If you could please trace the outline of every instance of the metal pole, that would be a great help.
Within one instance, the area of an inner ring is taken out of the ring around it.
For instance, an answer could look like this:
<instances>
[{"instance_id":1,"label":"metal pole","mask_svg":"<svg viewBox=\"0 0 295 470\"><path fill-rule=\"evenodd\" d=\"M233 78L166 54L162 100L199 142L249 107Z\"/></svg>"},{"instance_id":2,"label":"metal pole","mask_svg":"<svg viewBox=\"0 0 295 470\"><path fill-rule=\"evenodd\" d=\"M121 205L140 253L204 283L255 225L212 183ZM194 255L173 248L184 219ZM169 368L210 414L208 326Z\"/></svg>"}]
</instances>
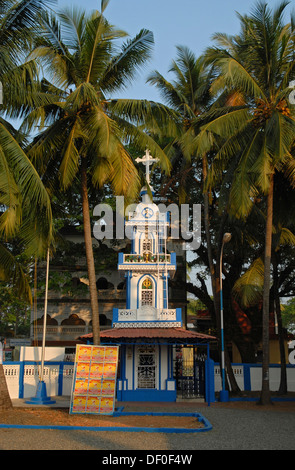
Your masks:
<instances>
[{"instance_id":1,"label":"metal pole","mask_svg":"<svg viewBox=\"0 0 295 470\"><path fill-rule=\"evenodd\" d=\"M211 399L210 395L211 393L210 380L210 374L207 374L207 378L205 374L205 379L207 387L207 403L209 407L211 403ZM207 358L206 362L207 366L207 372L209 372L210 363L209 343L207 343Z\"/></svg>"},{"instance_id":2,"label":"metal pole","mask_svg":"<svg viewBox=\"0 0 295 470\"><path fill-rule=\"evenodd\" d=\"M220 261L220 313L221 333L221 358L222 378L222 390L225 390L225 379L224 348L224 333L223 312L223 306L222 277L222 261L223 251L224 241L223 241L221 250Z\"/></svg>"},{"instance_id":3,"label":"metal pole","mask_svg":"<svg viewBox=\"0 0 295 470\"><path fill-rule=\"evenodd\" d=\"M44 375L44 370L45 348L46 329L47 311L48 288L49 268L49 248L48 246L47 255L46 277L45 296L44 318L43 323L43 338L42 343L41 364L41 368L39 376L39 382L36 393L36 396L26 401L26 403L40 405L48 405L56 402L49 397L47 397L46 385L43 379Z\"/></svg>"},{"instance_id":4,"label":"metal pole","mask_svg":"<svg viewBox=\"0 0 295 470\"><path fill-rule=\"evenodd\" d=\"M45 296L44 312L43 329L42 349L41 360L41 362L40 381L43 382L44 373L44 369L45 349L46 329L47 315L48 293L48 289L49 269L49 249L48 247L47 254L47 258L46 275Z\"/></svg>"},{"instance_id":5,"label":"metal pole","mask_svg":"<svg viewBox=\"0 0 295 470\"><path fill-rule=\"evenodd\" d=\"M223 303L222 270L222 264L223 250L224 244L231 240L231 234L229 233L225 233L223 239L220 256L220 315L221 337L221 360L222 382L222 390L220 393L220 401L228 401L228 392L225 388L225 369L224 348L224 332L223 309Z\"/></svg>"}]
</instances>

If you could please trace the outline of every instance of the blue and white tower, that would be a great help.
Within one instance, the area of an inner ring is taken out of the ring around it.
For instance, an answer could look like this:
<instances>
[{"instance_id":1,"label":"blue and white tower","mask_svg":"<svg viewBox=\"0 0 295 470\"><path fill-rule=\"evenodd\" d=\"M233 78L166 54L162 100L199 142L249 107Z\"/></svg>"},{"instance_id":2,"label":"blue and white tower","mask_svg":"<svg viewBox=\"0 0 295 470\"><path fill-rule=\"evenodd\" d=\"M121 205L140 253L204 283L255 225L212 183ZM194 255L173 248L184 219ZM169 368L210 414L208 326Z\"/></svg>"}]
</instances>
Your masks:
<instances>
[{"instance_id":1,"label":"blue and white tower","mask_svg":"<svg viewBox=\"0 0 295 470\"><path fill-rule=\"evenodd\" d=\"M122 401L176 401L177 397L175 370L173 366L175 359L175 347L191 346L206 342L212 338L207 335L186 330L182 326L182 308L169 308L168 287L169 279L175 275L176 269L176 253L168 253L166 247L169 218L167 213L161 213L158 206L153 203L149 195L153 190L150 185L150 167L156 161L147 150L143 158L136 160L146 166L146 179L149 190L145 186L141 191L141 202L135 206L135 210L129 214L125 224L125 230L132 242L131 254L119 253L118 268L126 278L126 308L113 309L113 320L112 329L101 331L101 339L104 344L120 344L120 371L117 382L117 400Z\"/></svg>"},{"instance_id":2,"label":"blue and white tower","mask_svg":"<svg viewBox=\"0 0 295 470\"><path fill-rule=\"evenodd\" d=\"M136 206L136 210L128 215L125 225L126 230L132 240L132 249L130 254L119 253L118 271L124 272L126 279L126 309L115 310L113 318L113 327L169 327L173 326L181 327L181 309L169 309L168 302L168 280L174 276L176 269L176 253L168 254L166 248L167 236L169 225L168 213L161 213L158 206L151 201L146 186L141 191L142 201ZM135 160L146 165L146 181L150 187L150 165L156 161L147 151L144 158Z\"/></svg>"},{"instance_id":3,"label":"blue and white tower","mask_svg":"<svg viewBox=\"0 0 295 470\"><path fill-rule=\"evenodd\" d=\"M150 185L150 168L156 161L147 150L145 155L135 161L145 165L147 186L141 189L141 200L128 215L125 225L125 232L132 241L130 254L119 253L118 269L126 279L126 308L114 308L112 329L102 330L100 334L102 344L115 344L120 346L119 374L117 378L117 401L176 401L177 397L176 379L179 387L179 381L185 379L181 368L174 367L179 349L190 347L193 354L195 347L207 348L207 383L205 387L207 401L214 401L214 363L209 358L209 341L216 341L215 337L185 329L182 323L182 308L169 308L168 284L176 272L176 252L167 253L167 237L170 224L168 212L161 212L159 206L152 202L150 194L154 195L153 189ZM201 375L196 373L197 369L195 362L193 366L194 371L191 381L201 381ZM92 334L79 338L90 342Z\"/></svg>"},{"instance_id":4,"label":"blue and white tower","mask_svg":"<svg viewBox=\"0 0 295 470\"><path fill-rule=\"evenodd\" d=\"M122 400L153 400L174 401L176 397L176 386L173 377L173 351L171 346L159 339L163 334L169 337L168 331L173 327L180 328L182 324L182 318L181 308L169 309L168 288L168 280L174 276L176 269L176 253L168 254L166 249L167 233L169 225L167 213L161 213L158 206L152 202L146 186L141 191L141 201L136 207L135 211L129 214L124 226L132 241L132 249L130 254L119 253L118 270L124 273L126 280L126 309L114 309L113 316L113 332L112 337L121 340L121 376L118 382L118 397ZM146 166L146 180L150 190L154 193L150 185L150 167L156 161L147 150L143 158L136 160Z\"/></svg>"}]
</instances>

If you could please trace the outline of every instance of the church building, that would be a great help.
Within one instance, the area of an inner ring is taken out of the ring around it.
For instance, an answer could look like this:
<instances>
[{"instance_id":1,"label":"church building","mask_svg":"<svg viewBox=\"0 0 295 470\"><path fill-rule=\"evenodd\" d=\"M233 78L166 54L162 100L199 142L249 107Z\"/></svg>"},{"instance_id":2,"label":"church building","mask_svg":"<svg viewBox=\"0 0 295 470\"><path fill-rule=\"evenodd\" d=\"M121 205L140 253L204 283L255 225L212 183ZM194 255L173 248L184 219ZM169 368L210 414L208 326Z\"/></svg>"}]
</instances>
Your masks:
<instances>
[{"instance_id":1,"label":"church building","mask_svg":"<svg viewBox=\"0 0 295 470\"><path fill-rule=\"evenodd\" d=\"M131 254L119 253L118 258L118 270L123 273L126 279L126 308L114 308L113 313L112 329L101 331L101 344L120 344L120 363L117 384L117 400L122 401L176 401L177 395L177 377L175 377L175 362L176 350L180 351L184 347L189 346L193 352L200 345L209 360L209 342L216 339L207 335L187 330L183 328L181 308L169 308L168 287L168 281L174 277L176 270L176 253L166 253L166 243L169 224L169 217L167 213L161 213L158 206L152 202L146 187L141 189L141 201L125 222L128 233L132 235ZM146 166L146 180L153 194L150 184L150 167L155 161L147 151L143 158L136 160ZM91 341L91 334L80 338L84 341Z\"/></svg>"}]
</instances>

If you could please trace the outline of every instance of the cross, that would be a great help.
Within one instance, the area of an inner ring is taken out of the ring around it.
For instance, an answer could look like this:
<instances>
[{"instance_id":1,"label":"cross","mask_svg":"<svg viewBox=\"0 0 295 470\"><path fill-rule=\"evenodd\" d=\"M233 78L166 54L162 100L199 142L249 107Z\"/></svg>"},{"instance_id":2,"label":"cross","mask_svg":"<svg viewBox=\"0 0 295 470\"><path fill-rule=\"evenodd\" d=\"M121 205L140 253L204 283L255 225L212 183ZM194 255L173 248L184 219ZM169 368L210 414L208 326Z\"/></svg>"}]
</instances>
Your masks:
<instances>
[{"instance_id":1,"label":"cross","mask_svg":"<svg viewBox=\"0 0 295 470\"><path fill-rule=\"evenodd\" d=\"M138 163L142 163L146 168L146 180L149 185L150 183L150 171L149 167L155 162L160 161L156 158L153 158L150 154L149 150L146 150L146 151L145 155L141 158L137 158L136 161Z\"/></svg>"}]
</instances>

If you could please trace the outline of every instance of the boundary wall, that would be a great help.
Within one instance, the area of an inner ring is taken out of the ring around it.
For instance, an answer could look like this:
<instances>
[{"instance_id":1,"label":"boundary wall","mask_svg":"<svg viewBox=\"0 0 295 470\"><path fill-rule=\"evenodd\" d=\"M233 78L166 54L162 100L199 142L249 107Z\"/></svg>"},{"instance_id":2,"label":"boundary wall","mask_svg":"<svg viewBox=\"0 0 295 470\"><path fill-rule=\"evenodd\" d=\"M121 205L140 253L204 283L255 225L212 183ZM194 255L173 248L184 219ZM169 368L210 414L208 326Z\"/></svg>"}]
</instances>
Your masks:
<instances>
[{"instance_id":1,"label":"boundary wall","mask_svg":"<svg viewBox=\"0 0 295 470\"><path fill-rule=\"evenodd\" d=\"M35 395L39 379L41 361L20 361L18 362L8 361L3 363L5 375L9 392L12 399L21 399L31 397ZM74 362L52 361L45 361L44 366L44 381L46 385L48 396L70 396L72 391L72 385L74 370ZM244 391L260 391L262 383L262 375L261 364L232 364L233 371L239 387ZM278 391L280 382L280 364L270 364L270 387L271 391ZM287 370L288 392L295 392L295 365L287 365ZM220 364L214 363L214 386L215 392L219 392L221 389ZM213 401L211 393L210 401Z\"/></svg>"}]
</instances>

